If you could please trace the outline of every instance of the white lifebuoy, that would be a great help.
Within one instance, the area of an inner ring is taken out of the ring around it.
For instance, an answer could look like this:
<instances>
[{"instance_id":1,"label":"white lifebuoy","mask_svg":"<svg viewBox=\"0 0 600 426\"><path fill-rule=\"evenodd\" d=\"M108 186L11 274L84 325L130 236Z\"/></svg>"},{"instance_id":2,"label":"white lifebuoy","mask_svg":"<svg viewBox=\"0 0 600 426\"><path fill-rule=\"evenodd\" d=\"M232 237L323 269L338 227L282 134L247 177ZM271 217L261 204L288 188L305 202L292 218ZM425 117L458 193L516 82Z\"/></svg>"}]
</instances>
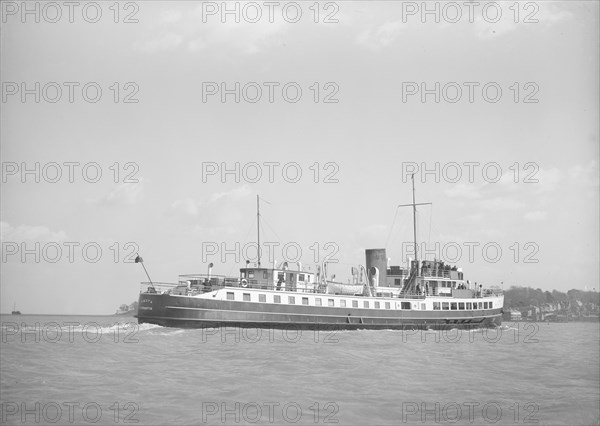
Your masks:
<instances>
[{"instance_id":1,"label":"white lifebuoy","mask_svg":"<svg viewBox=\"0 0 600 426\"><path fill-rule=\"evenodd\" d=\"M248 286L248 282L247 279L242 279L241 282L241 286L245 288Z\"/></svg>"}]
</instances>

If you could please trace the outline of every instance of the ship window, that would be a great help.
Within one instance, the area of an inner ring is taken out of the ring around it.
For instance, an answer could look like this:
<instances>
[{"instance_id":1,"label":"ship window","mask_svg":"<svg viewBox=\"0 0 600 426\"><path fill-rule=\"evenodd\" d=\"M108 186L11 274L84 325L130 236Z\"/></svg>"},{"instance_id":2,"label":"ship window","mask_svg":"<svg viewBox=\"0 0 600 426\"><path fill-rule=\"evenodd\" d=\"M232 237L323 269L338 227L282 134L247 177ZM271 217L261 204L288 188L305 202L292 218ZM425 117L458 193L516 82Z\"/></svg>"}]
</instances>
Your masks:
<instances>
[{"instance_id":1,"label":"ship window","mask_svg":"<svg viewBox=\"0 0 600 426\"><path fill-rule=\"evenodd\" d=\"M484 309L488 309L488 302L484 302Z\"/></svg>"},{"instance_id":2,"label":"ship window","mask_svg":"<svg viewBox=\"0 0 600 426\"><path fill-rule=\"evenodd\" d=\"M395 279L394 280L394 285L399 286L401 285L401 279L397 278Z\"/></svg>"},{"instance_id":3,"label":"ship window","mask_svg":"<svg viewBox=\"0 0 600 426\"><path fill-rule=\"evenodd\" d=\"M390 309L390 302L385 302L385 309Z\"/></svg>"},{"instance_id":4,"label":"ship window","mask_svg":"<svg viewBox=\"0 0 600 426\"><path fill-rule=\"evenodd\" d=\"M279 295L274 295L274 303L281 303L281 296Z\"/></svg>"},{"instance_id":5,"label":"ship window","mask_svg":"<svg viewBox=\"0 0 600 426\"><path fill-rule=\"evenodd\" d=\"M322 302L321 298L315 298L315 305L317 306L321 306L322 304Z\"/></svg>"},{"instance_id":6,"label":"ship window","mask_svg":"<svg viewBox=\"0 0 600 426\"><path fill-rule=\"evenodd\" d=\"M452 285L451 283L452 288L456 288L456 282L454 281L452 281Z\"/></svg>"},{"instance_id":7,"label":"ship window","mask_svg":"<svg viewBox=\"0 0 600 426\"><path fill-rule=\"evenodd\" d=\"M295 304L295 297L293 296L288 296L288 303L291 304Z\"/></svg>"},{"instance_id":8,"label":"ship window","mask_svg":"<svg viewBox=\"0 0 600 426\"><path fill-rule=\"evenodd\" d=\"M492 309L493 308L492 303L494 302L489 302L489 309Z\"/></svg>"},{"instance_id":9,"label":"ship window","mask_svg":"<svg viewBox=\"0 0 600 426\"><path fill-rule=\"evenodd\" d=\"M449 310L449 302L442 302L442 310Z\"/></svg>"},{"instance_id":10,"label":"ship window","mask_svg":"<svg viewBox=\"0 0 600 426\"><path fill-rule=\"evenodd\" d=\"M478 302L478 308L481 309L482 309L482 302Z\"/></svg>"},{"instance_id":11,"label":"ship window","mask_svg":"<svg viewBox=\"0 0 600 426\"><path fill-rule=\"evenodd\" d=\"M243 301L251 301L251 295L248 293L243 293Z\"/></svg>"},{"instance_id":12,"label":"ship window","mask_svg":"<svg viewBox=\"0 0 600 426\"><path fill-rule=\"evenodd\" d=\"M243 271L241 273L241 278L246 278L246 273L247 272Z\"/></svg>"},{"instance_id":13,"label":"ship window","mask_svg":"<svg viewBox=\"0 0 600 426\"><path fill-rule=\"evenodd\" d=\"M457 310L457 303L455 302L451 302L451 310Z\"/></svg>"},{"instance_id":14,"label":"ship window","mask_svg":"<svg viewBox=\"0 0 600 426\"><path fill-rule=\"evenodd\" d=\"M436 310L440 310L440 302L433 302L433 309Z\"/></svg>"},{"instance_id":15,"label":"ship window","mask_svg":"<svg viewBox=\"0 0 600 426\"><path fill-rule=\"evenodd\" d=\"M307 305L309 304L308 297L302 297L302 303L303 305Z\"/></svg>"},{"instance_id":16,"label":"ship window","mask_svg":"<svg viewBox=\"0 0 600 426\"><path fill-rule=\"evenodd\" d=\"M466 309L468 310L472 310L472 304L471 302L467 302L466 305Z\"/></svg>"},{"instance_id":17,"label":"ship window","mask_svg":"<svg viewBox=\"0 0 600 426\"><path fill-rule=\"evenodd\" d=\"M426 310L426 305L425 303L421 303L421 310Z\"/></svg>"},{"instance_id":18,"label":"ship window","mask_svg":"<svg viewBox=\"0 0 600 426\"><path fill-rule=\"evenodd\" d=\"M365 308L369 308L369 301L364 301L363 303L363 307Z\"/></svg>"},{"instance_id":19,"label":"ship window","mask_svg":"<svg viewBox=\"0 0 600 426\"><path fill-rule=\"evenodd\" d=\"M345 299L341 299L340 302L340 307L346 307L346 301Z\"/></svg>"},{"instance_id":20,"label":"ship window","mask_svg":"<svg viewBox=\"0 0 600 426\"><path fill-rule=\"evenodd\" d=\"M358 306L358 302L357 300L353 300L352 303L352 307L357 308Z\"/></svg>"},{"instance_id":21,"label":"ship window","mask_svg":"<svg viewBox=\"0 0 600 426\"><path fill-rule=\"evenodd\" d=\"M227 300L235 300L234 293L232 292L227 292Z\"/></svg>"},{"instance_id":22,"label":"ship window","mask_svg":"<svg viewBox=\"0 0 600 426\"><path fill-rule=\"evenodd\" d=\"M409 310L411 309L411 305L410 302L401 302L401 309L405 309Z\"/></svg>"},{"instance_id":23,"label":"ship window","mask_svg":"<svg viewBox=\"0 0 600 426\"><path fill-rule=\"evenodd\" d=\"M268 273L267 271L263 271L263 279L267 279L268 277Z\"/></svg>"},{"instance_id":24,"label":"ship window","mask_svg":"<svg viewBox=\"0 0 600 426\"><path fill-rule=\"evenodd\" d=\"M264 294L259 294L259 302L266 302L266 295Z\"/></svg>"},{"instance_id":25,"label":"ship window","mask_svg":"<svg viewBox=\"0 0 600 426\"><path fill-rule=\"evenodd\" d=\"M464 310L465 308L465 304L464 302L460 302L458 303L459 307L459 310Z\"/></svg>"},{"instance_id":26,"label":"ship window","mask_svg":"<svg viewBox=\"0 0 600 426\"><path fill-rule=\"evenodd\" d=\"M303 274L299 274L298 277L298 281L305 281L305 275Z\"/></svg>"},{"instance_id":27,"label":"ship window","mask_svg":"<svg viewBox=\"0 0 600 426\"><path fill-rule=\"evenodd\" d=\"M254 271L248 271L248 278L254 278Z\"/></svg>"},{"instance_id":28,"label":"ship window","mask_svg":"<svg viewBox=\"0 0 600 426\"><path fill-rule=\"evenodd\" d=\"M332 307L335 306L334 303L334 299L328 299L328 306Z\"/></svg>"},{"instance_id":29,"label":"ship window","mask_svg":"<svg viewBox=\"0 0 600 426\"><path fill-rule=\"evenodd\" d=\"M378 301L374 302L375 307L374 305L374 307L377 309L380 309L380 303L381 302Z\"/></svg>"}]
</instances>

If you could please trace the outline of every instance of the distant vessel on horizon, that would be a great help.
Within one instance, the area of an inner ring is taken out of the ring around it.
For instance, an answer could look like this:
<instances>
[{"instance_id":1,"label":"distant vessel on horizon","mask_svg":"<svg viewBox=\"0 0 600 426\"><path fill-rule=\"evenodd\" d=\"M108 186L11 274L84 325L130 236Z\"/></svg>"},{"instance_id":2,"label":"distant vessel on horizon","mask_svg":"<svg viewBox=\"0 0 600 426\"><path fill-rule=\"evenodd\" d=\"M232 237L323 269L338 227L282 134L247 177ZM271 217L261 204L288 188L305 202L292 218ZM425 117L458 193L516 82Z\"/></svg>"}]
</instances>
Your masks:
<instances>
[{"instance_id":1,"label":"distant vessel on horizon","mask_svg":"<svg viewBox=\"0 0 600 426\"><path fill-rule=\"evenodd\" d=\"M13 315L21 315L21 312L17 310L16 309L16 302L15 302L13 307L13 311L10 313Z\"/></svg>"}]
</instances>

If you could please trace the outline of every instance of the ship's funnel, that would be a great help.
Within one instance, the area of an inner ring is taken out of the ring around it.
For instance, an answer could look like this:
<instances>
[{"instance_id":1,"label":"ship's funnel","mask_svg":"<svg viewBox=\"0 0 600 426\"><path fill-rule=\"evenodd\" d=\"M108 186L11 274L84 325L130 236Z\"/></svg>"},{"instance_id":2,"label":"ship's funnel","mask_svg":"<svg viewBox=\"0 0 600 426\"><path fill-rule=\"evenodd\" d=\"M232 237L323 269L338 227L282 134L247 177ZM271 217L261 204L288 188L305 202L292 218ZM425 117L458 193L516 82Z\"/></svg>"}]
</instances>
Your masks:
<instances>
[{"instance_id":1,"label":"ship's funnel","mask_svg":"<svg viewBox=\"0 0 600 426\"><path fill-rule=\"evenodd\" d=\"M371 271L373 267L377 268L378 272L377 282L377 286L383 287L387 286L387 264L388 260L385 249L368 249L365 251L366 257L366 269L369 274L372 277ZM371 282L370 277L367 277L370 283Z\"/></svg>"}]
</instances>

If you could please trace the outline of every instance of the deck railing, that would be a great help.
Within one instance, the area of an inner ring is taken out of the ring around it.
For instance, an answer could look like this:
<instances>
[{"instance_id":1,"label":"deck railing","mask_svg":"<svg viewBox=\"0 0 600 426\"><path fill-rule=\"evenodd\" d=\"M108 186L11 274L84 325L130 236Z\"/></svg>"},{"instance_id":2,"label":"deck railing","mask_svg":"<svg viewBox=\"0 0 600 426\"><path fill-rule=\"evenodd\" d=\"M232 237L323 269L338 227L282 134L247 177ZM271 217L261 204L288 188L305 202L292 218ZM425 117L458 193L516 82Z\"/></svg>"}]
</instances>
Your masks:
<instances>
[{"instance_id":1,"label":"deck railing","mask_svg":"<svg viewBox=\"0 0 600 426\"><path fill-rule=\"evenodd\" d=\"M169 293L180 284L175 283L157 282L149 283L151 282L140 282L140 293L156 293L163 294Z\"/></svg>"},{"instance_id":2,"label":"deck railing","mask_svg":"<svg viewBox=\"0 0 600 426\"><path fill-rule=\"evenodd\" d=\"M242 281L236 278L221 276L193 275L181 275L180 279L179 283L155 282L141 282L140 293L150 293L184 295L195 295L225 287L235 287L279 291L291 291L312 294L324 294L327 287L316 283L297 284L293 286L288 283L285 286L274 284L265 280L251 279ZM436 293L431 290L427 293L423 292L418 293L414 291L401 291L397 297L412 299L424 299L428 296L443 297L453 298L452 293ZM503 294L502 289L491 288L489 289L484 289L480 292L474 291L472 297L477 298L497 297ZM181 278L189 278L183 280Z\"/></svg>"},{"instance_id":3,"label":"deck railing","mask_svg":"<svg viewBox=\"0 0 600 426\"><path fill-rule=\"evenodd\" d=\"M251 279L242 281L236 278L211 276L210 279L202 280L198 279L199 275L187 275L188 280L180 280L179 283L149 282L141 282L140 287L140 293L152 293L182 295L193 295L215 290L225 287L232 287L257 289L279 291L291 291L303 293L325 293L325 287L316 283L304 284L297 284L293 286L288 283L284 285L278 285L262 280Z\"/></svg>"}]
</instances>

